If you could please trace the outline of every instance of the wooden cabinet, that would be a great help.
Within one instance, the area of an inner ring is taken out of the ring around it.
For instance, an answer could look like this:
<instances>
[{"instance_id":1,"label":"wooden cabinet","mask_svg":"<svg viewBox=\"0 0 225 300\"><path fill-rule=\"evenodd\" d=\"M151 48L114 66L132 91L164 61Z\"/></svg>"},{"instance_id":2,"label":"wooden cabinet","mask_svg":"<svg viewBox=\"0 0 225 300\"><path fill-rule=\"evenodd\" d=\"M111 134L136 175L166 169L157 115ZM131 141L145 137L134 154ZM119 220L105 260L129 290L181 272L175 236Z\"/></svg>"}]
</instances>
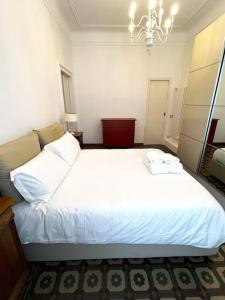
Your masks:
<instances>
[{"instance_id":1,"label":"wooden cabinet","mask_svg":"<svg viewBox=\"0 0 225 300\"><path fill-rule=\"evenodd\" d=\"M134 118L104 118L100 121L102 121L103 135L103 145L106 147L111 147L109 148L118 147L133 147L134 145L135 120Z\"/></svg>"},{"instance_id":2,"label":"wooden cabinet","mask_svg":"<svg viewBox=\"0 0 225 300\"><path fill-rule=\"evenodd\" d=\"M29 275L29 269L24 257L21 245L13 218L13 215L11 207L13 200L9 197L0 197L0 300L9 300L18 299Z\"/></svg>"}]
</instances>

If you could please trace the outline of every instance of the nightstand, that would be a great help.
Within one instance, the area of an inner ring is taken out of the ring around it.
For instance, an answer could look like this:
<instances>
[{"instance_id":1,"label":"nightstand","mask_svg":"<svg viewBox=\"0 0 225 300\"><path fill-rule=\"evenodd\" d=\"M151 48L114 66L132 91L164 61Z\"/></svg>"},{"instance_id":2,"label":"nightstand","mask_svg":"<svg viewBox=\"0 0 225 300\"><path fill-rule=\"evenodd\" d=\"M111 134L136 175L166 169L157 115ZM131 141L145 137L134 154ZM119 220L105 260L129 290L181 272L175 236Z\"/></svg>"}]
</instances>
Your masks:
<instances>
[{"instance_id":1,"label":"nightstand","mask_svg":"<svg viewBox=\"0 0 225 300\"><path fill-rule=\"evenodd\" d=\"M73 135L78 141L80 144L81 149L83 146L83 132L74 132Z\"/></svg>"},{"instance_id":2,"label":"nightstand","mask_svg":"<svg viewBox=\"0 0 225 300\"><path fill-rule=\"evenodd\" d=\"M9 197L0 197L0 279L0 300L9 300L7 299L15 300L19 298L29 276L30 272L24 256L22 248L16 228L13 218L13 213L11 207L14 201Z\"/></svg>"}]
</instances>

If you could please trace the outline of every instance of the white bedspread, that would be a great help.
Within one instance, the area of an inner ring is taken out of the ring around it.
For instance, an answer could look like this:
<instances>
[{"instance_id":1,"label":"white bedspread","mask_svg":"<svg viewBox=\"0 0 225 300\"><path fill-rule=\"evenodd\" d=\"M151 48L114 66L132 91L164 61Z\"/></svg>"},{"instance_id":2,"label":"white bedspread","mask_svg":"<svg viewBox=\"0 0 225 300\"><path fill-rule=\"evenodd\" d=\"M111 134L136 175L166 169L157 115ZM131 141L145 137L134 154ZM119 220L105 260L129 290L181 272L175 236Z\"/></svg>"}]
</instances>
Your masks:
<instances>
[{"instance_id":1,"label":"white bedspread","mask_svg":"<svg viewBox=\"0 0 225 300\"><path fill-rule=\"evenodd\" d=\"M216 161L221 163L221 164L225 165L225 148L220 148L222 149L218 149L214 152L213 157L215 161L216 159Z\"/></svg>"},{"instance_id":2,"label":"white bedspread","mask_svg":"<svg viewBox=\"0 0 225 300\"><path fill-rule=\"evenodd\" d=\"M225 242L225 213L223 209L213 196L192 177L187 173L176 175L169 174L165 175L151 175L143 164L144 157L147 149L132 150L82 150L71 170L49 203L35 209L25 202L20 203L14 207L15 220L22 243L70 243L99 244L118 243L141 244L168 244L189 245L206 248L216 247Z\"/></svg>"}]
</instances>

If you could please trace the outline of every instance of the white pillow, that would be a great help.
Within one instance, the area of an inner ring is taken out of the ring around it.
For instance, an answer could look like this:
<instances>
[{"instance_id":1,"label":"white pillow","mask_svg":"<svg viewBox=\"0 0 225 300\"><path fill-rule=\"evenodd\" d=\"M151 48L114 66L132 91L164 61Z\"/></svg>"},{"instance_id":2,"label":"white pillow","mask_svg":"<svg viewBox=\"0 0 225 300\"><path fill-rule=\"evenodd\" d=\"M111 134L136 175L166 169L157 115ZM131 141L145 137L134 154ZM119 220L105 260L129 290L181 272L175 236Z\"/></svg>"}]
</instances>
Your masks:
<instances>
[{"instance_id":1,"label":"white pillow","mask_svg":"<svg viewBox=\"0 0 225 300\"><path fill-rule=\"evenodd\" d=\"M11 181L12 181L15 187L23 197L24 199L32 204L47 202L52 196L70 169L67 163L66 163L56 155L51 152L44 150L34 158L25 164L10 172Z\"/></svg>"},{"instance_id":2,"label":"white pillow","mask_svg":"<svg viewBox=\"0 0 225 300\"><path fill-rule=\"evenodd\" d=\"M75 160L79 154L81 150L79 143L75 137L71 134L68 132L66 132L63 137L60 138L46 145L45 145L44 149L47 150L54 152L57 155L65 161L71 166L72 166Z\"/></svg>"}]
</instances>

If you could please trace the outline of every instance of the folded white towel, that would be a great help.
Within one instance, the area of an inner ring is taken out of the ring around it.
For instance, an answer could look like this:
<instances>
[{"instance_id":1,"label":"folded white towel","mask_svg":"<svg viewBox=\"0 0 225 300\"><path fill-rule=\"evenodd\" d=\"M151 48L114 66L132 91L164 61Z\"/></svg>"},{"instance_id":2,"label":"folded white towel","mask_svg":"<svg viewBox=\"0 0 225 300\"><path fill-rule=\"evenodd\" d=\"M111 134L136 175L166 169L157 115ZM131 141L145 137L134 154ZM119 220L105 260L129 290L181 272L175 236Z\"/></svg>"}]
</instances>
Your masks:
<instances>
[{"instance_id":1,"label":"folded white towel","mask_svg":"<svg viewBox=\"0 0 225 300\"><path fill-rule=\"evenodd\" d=\"M144 164L148 170L152 175L167 174L179 174L183 173L183 167L181 163L180 162L176 162L172 164L161 163L161 164L150 163L150 162L146 160L145 159Z\"/></svg>"},{"instance_id":2,"label":"folded white towel","mask_svg":"<svg viewBox=\"0 0 225 300\"><path fill-rule=\"evenodd\" d=\"M164 153L163 158L164 156L163 161L167 164L172 164L180 161L178 157L174 156L173 155L168 153Z\"/></svg>"},{"instance_id":3,"label":"folded white towel","mask_svg":"<svg viewBox=\"0 0 225 300\"><path fill-rule=\"evenodd\" d=\"M183 165L179 162L177 162L169 165L170 173L175 174L179 174L183 173Z\"/></svg>"},{"instance_id":4,"label":"folded white towel","mask_svg":"<svg viewBox=\"0 0 225 300\"><path fill-rule=\"evenodd\" d=\"M152 149L148 151L146 155L149 162L157 164L159 164L163 163L163 160L164 152L161 151L156 149Z\"/></svg>"},{"instance_id":5,"label":"folded white towel","mask_svg":"<svg viewBox=\"0 0 225 300\"><path fill-rule=\"evenodd\" d=\"M163 163L163 162L167 164L172 164L180 161L179 158L176 157L168 153L164 153L163 151L155 149L150 149L146 154L147 158L150 163L159 164Z\"/></svg>"}]
</instances>

